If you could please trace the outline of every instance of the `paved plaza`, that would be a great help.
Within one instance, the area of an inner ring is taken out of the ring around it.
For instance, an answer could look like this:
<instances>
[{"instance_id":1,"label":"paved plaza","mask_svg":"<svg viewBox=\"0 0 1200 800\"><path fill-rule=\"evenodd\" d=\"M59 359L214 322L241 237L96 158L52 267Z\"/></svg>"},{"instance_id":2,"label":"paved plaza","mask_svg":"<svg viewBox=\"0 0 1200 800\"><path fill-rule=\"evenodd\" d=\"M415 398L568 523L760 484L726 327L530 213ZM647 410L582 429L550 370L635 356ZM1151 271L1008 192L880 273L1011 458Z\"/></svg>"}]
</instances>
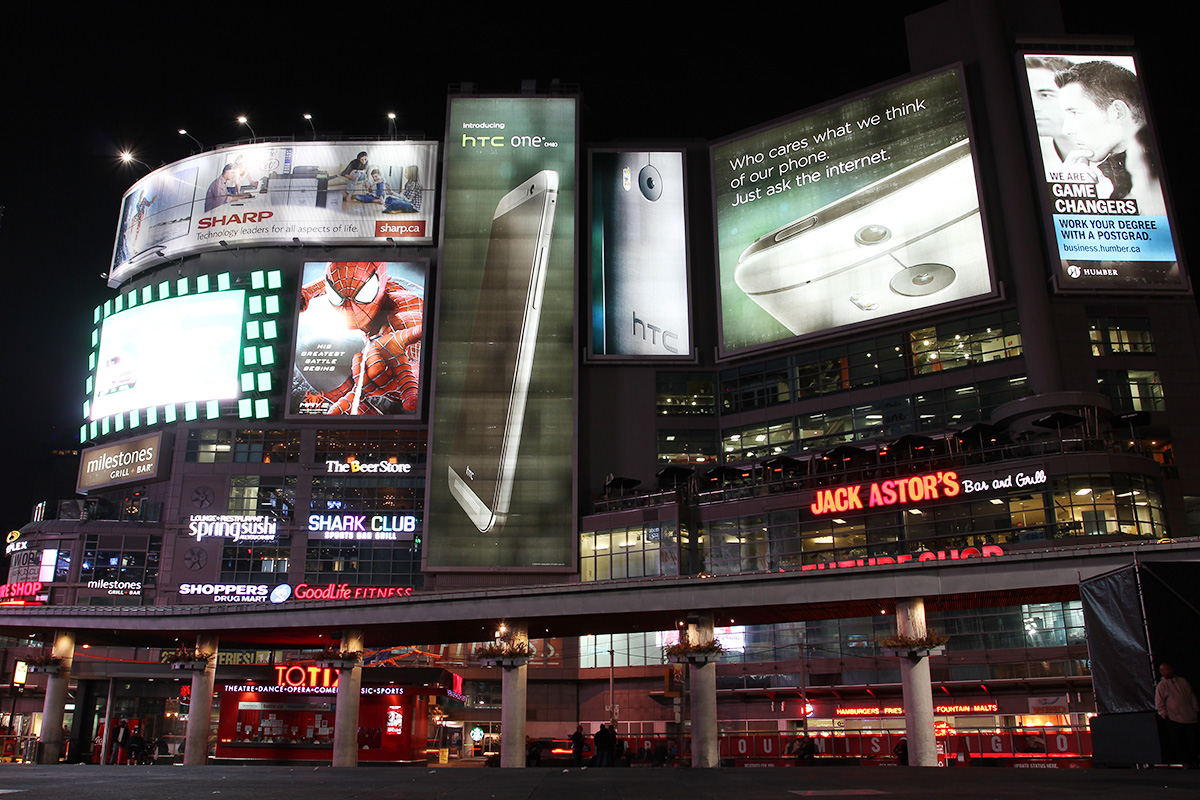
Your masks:
<instances>
[{"instance_id":1,"label":"paved plaza","mask_svg":"<svg viewBox=\"0 0 1200 800\"><path fill-rule=\"evenodd\" d=\"M0 765L0 797L35 800L230 800L237 798L303 800L435 800L442 797L469 800L730 800L785 800L850 797L906 798L947 797L955 800L996 799L1092 800L1144 798L1176 798L1192 800L1200 796L1200 772L1171 769L1140 770L975 768L896 768L828 767L772 769L611 769L565 770L556 768L510 770L415 767L363 767L356 769L293 766L105 767L86 765L37 766Z\"/></svg>"}]
</instances>

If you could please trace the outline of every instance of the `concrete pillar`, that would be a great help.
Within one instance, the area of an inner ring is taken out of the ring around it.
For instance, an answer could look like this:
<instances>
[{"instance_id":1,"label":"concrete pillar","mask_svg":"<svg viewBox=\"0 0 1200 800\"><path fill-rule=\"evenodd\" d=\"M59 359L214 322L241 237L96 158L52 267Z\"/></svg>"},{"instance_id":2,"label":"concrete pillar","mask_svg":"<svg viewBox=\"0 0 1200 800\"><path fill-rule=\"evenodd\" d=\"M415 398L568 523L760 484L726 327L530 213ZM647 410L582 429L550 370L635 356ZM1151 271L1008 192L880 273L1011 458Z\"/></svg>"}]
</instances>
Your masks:
<instances>
[{"instance_id":1,"label":"concrete pillar","mask_svg":"<svg viewBox=\"0 0 1200 800\"><path fill-rule=\"evenodd\" d=\"M936 740L934 722L932 689L928 657L915 658L900 658L900 665L909 762L910 766L937 766ZM924 637L927 633L923 598L897 599L897 631L900 636L913 637Z\"/></svg>"},{"instance_id":2,"label":"concrete pillar","mask_svg":"<svg viewBox=\"0 0 1200 800\"><path fill-rule=\"evenodd\" d=\"M689 697L691 709L692 749L692 766L699 768L714 768L719 766L719 742L717 718L716 677L717 670L715 661L710 661L702 664L696 663L689 664ZM714 620L712 612L700 612L688 616L688 639L697 645L714 640Z\"/></svg>"},{"instance_id":3,"label":"concrete pillar","mask_svg":"<svg viewBox=\"0 0 1200 800\"><path fill-rule=\"evenodd\" d=\"M41 750L39 764L57 764L63 752L63 725L68 686L70 680L75 644L75 634L71 631L57 631L55 635L52 651L53 656L61 659L58 673L49 675L44 702L41 732Z\"/></svg>"},{"instance_id":4,"label":"concrete pillar","mask_svg":"<svg viewBox=\"0 0 1200 800\"><path fill-rule=\"evenodd\" d=\"M521 768L525 766L525 741L527 694L527 664L522 663L518 665L502 667L501 751L500 756L500 764L502 768ZM519 641L528 642L527 624L522 621L506 622L508 636L515 642Z\"/></svg>"},{"instance_id":5,"label":"concrete pillar","mask_svg":"<svg viewBox=\"0 0 1200 800\"><path fill-rule=\"evenodd\" d=\"M219 640L216 634L207 633L197 635L195 650L198 661L207 659L208 663L206 669L193 671L185 743L184 765L192 766L206 765L208 756L208 741L211 724L212 702L215 679L215 670Z\"/></svg>"},{"instance_id":6,"label":"concrete pillar","mask_svg":"<svg viewBox=\"0 0 1200 800\"><path fill-rule=\"evenodd\" d=\"M362 674L361 655L356 655L353 667L341 670L338 678L337 701L335 719L332 767L356 767L358 762L358 737ZM363 647L363 635L361 630L354 629L343 632L341 640L341 650L345 653L361 654Z\"/></svg>"}]
</instances>

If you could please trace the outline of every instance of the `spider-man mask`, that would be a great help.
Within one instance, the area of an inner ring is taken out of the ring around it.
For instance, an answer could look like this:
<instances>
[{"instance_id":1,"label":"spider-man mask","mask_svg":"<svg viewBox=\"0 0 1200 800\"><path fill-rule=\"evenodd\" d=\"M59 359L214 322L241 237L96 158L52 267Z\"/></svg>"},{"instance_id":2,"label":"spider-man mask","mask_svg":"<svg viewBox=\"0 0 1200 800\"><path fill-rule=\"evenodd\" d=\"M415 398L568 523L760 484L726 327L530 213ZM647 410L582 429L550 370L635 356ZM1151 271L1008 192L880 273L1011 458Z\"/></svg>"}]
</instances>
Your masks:
<instances>
[{"instance_id":1,"label":"spider-man mask","mask_svg":"<svg viewBox=\"0 0 1200 800\"><path fill-rule=\"evenodd\" d=\"M348 327L367 331L372 320L379 313L385 291L386 279L386 267L384 262L331 262L327 268L325 280L326 284L325 296L346 320Z\"/></svg>"}]
</instances>

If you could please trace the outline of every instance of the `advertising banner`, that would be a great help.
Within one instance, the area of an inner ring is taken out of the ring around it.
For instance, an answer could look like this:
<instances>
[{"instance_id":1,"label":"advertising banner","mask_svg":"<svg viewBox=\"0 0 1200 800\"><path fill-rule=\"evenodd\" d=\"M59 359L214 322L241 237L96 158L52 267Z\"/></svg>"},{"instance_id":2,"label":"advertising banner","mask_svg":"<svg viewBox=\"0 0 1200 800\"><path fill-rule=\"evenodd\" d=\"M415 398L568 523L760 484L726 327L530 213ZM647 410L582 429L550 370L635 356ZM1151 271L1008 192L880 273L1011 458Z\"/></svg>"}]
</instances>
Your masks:
<instances>
[{"instance_id":1,"label":"advertising banner","mask_svg":"<svg viewBox=\"0 0 1200 800\"><path fill-rule=\"evenodd\" d=\"M440 277L434 412L429 460L425 555L427 569L574 569L574 499L573 492L574 378L576 106L575 98L451 98L447 133L442 255Z\"/></svg>"},{"instance_id":2,"label":"advertising banner","mask_svg":"<svg viewBox=\"0 0 1200 800\"><path fill-rule=\"evenodd\" d=\"M144 269L187 254L228 245L249 246L292 243L375 244L393 239L416 245L432 243L436 199L433 184L437 152L435 142L299 142L287 144L265 143L233 147L194 156L161 168L136 183L124 196L108 285L114 288Z\"/></svg>"},{"instance_id":3,"label":"advertising banner","mask_svg":"<svg viewBox=\"0 0 1200 800\"><path fill-rule=\"evenodd\" d=\"M85 449L81 455L76 492L83 494L105 487L127 483L153 481L165 476L169 466L169 454L163 451L163 434L160 432L111 444Z\"/></svg>"},{"instance_id":4,"label":"advertising banner","mask_svg":"<svg viewBox=\"0 0 1200 800\"><path fill-rule=\"evenodd\" d=\"M593 151L591 155L591 355L691 357L684 153L677 151L642 152L624 151Z\"/></svg>"},{"instance_id":5,"label":"advertising banner","mask_svg":"<svg viewBox=\"0 0 1200 800\"><path fill-rule=\"evenodd\" d=\"M1055 278L1059 289L1186 289L1166 205L1154 135L1150 127L1144 95L1133 56L1023 54L1030 103L1026 107L1036 134L1043 202L1052 233L1049 237L1056 260Z\"/></svg>"},{"instance_id":6,"label":"advertising banner","mask_svg":"<svg viewBox=\"0 0 1200 800\"><path fill-rule=\"evenodd\" d=\"M292 376L287 405L287 416L335 415L414 416L419 410L426 261L404 262L313 262L304 265L298 302Z\"/></svg>"},{"instance_id":7,"label":"advertising banner","mask_svg":"<svg viewBox=\"0 0 1200 800\"><path fill-rule=\"evenodd\" d=\"M879 320L992 293L995 287L989 265L960 69L952 68L717 144L712 148L718 246L722 348L728 352Z\"/></svg>"},{"instance_id":8,"label":"advertising banner","mask_svg":"<svg viewBox=\"0 0 1200 800\"><path fill-rule=\"evenodd\" d=\"M234 290L170 298L130 308L106 317L102 322L94 384L87 412L90 421L134 409L191 401L228 399L238 397L245 290Z\"/></svg>"}]
</instances>

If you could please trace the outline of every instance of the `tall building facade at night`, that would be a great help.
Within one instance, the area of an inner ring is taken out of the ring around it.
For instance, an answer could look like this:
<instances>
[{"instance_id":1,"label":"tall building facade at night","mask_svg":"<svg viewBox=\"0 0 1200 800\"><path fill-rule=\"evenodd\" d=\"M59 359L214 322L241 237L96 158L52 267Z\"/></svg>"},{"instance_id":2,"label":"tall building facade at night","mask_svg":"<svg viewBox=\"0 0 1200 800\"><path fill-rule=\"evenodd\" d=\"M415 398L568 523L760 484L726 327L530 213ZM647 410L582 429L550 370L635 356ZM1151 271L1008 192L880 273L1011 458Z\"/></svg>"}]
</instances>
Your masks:
<instances>
[{"instance_id":1,"label":"tall building facade at night","mask_svg":"<svg viewBox=\"0 0 1200 800\"><path fill-rule=\"evenodd\" d=\"M938 734L952 755L1010 758L1091 756L1088 719L1099 710L1080 582L1139 561L1193 562L1200 553L1200 325L1175 226L1135 50L1063 38L1022 39L1024 6L950 3L909 18L911 74L714 142L648 145L589 141L573 95L451 96L445 140L252 143L209 150L152 172L125 195L106 299L77 358L88 358L77 497L47 499L9 543L6 624L5 683L33 652L29 637L74 632L69 740L84 759L107 720L130 719L177 743L182 680L159 661L162 651L217 636L213 753L220 758L328 759L337 711L328 686L290 675L350 628L363 630L364 663L359 759L422 760L427 737L461 755L492 753L502 737L501 671L482 667L474 649L515 617L531 642L525 734L552 739L614 719L635 760L692 733L688 672L662 655L687 630L718 637L727 652L713 669L722 759L781 764L799 732L817 733L819 757L888 757L906 721L899 660L883 643L918 598L927 627L951 638L928 663ZM40 731L44 694L33 675L5 718L18 735ZM1200 667L1190 646L1147 647L1144 681L1152 681L1150 655ZM264 685L290 695L273 711L259 697Z\"/></svg>"}]
</instances>

